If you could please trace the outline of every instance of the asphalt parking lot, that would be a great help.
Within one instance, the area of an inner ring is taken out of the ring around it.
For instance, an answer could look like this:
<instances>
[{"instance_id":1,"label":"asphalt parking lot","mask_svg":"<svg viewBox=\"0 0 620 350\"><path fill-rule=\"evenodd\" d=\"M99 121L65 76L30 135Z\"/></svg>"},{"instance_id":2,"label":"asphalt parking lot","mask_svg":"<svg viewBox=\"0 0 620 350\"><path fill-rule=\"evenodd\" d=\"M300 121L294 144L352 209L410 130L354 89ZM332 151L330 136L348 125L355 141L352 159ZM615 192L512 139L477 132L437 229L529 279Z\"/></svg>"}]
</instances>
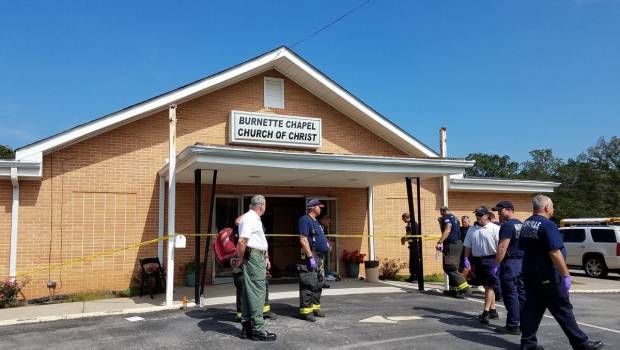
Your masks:
<instances>
[{"instance_id":1,"label":"asphalt parking lot","mask_svg":"<svg viewBox=\"0 0 620 350\"><path fill-rule=\"evenodd\" d=\"M504 325L505 311L499 307L500 320L485 328L474 318L481 311L480 294L465 300L448 298L432 291L424 293L409 290L398 293L337 296L327 297L322 303L322 308L329 316L313 324L297 319L297 299L279 300L273 303L273 309L281 317L268 323L268 330L277 333L279 339L273 343L254 342L238 338L240 326L233 321L233 305L225 305L204 310L167 311L140 315L144 320L132 322L125 320L125 315L20 325L0 328L0 348L25 349L167 349L174 348L243 349L254 348L287 349L365 348L400 349L518 349L519 336L495 334L492 327ZM620 319L618 315L620 294L577 294L571 296L578 320L591 338L603 340L609 349L620 348ZM560 328L552 318L544 318L539 333L540 344L547 349L566 349L570 348Z\"/></svg>"}]
</instances>

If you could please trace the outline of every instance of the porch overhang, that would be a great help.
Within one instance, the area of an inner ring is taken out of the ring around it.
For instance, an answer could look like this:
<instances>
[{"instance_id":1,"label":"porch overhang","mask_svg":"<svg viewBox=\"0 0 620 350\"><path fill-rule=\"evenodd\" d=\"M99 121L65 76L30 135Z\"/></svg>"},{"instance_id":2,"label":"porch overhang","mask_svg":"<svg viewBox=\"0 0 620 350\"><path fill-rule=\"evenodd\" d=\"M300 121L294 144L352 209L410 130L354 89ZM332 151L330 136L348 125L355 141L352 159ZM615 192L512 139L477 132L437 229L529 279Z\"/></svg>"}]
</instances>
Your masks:
<instances>
[{"instance_id":1,"label":"porch overhang","mask_svg":"<svg viewBox=\"0 0 620 350\"><path fill-rule=\"evenodd\" d=\"M449 190L457 192L492 192L515 193L529 193L533 194L538 193L551 193L561 184L556 182L524 180L501 179L487 178L467 178L460 175L456 175L450 177L449 184Z\"/></svg>"},{"instance_id":2,"label":"porch overhang","mask_svg":"<svg viewBox=\"0 0 620 350\"><path fill-rule=\"evenodd\" d=\"M218 184L270 186L337 187L362 188L384 184L402 182L405 177L415 177L426 178L463 173L465 169L473 166L475 162L461 159L392 157L348 155L255 149L206 145L194 145L186 148L177 155L177 183L194 183L194 169L218 170ZM211 172L205 171L202 176L202 183L211 183ZM159 170L159 175L168 178L168 165Z\"/></svg>"}]
</instances>

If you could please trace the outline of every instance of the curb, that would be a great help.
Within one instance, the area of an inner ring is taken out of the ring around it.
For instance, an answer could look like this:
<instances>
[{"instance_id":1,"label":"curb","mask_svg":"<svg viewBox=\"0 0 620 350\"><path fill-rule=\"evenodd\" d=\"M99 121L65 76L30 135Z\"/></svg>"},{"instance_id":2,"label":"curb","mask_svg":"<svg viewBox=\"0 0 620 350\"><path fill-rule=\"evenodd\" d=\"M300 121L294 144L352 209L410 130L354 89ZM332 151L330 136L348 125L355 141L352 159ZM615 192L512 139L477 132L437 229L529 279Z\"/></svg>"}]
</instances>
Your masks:
<instances>
[{"instance_id":1,"label":"curb","mask_svg":"<svg viewBox=\"0 0 620 350\"><path fill-rule=\"evenodd\" d=\"M155 312L159 311L174 310L181 309L181 304L176 304L171 306L156 306L137 308L120 310L110 311L102 311L85 313L69 314L58 316L45 316L22 319L16 319L0 321L0 327L5 326L46 322L52 321L76 319L105 316L116 315L138 314ZM187 304L187 308L196 307L195 303L192 302Z\"/></svg>"},{"instance_id":2,"label":"curb","mask_svg":"<svg viewBox=\"0 0 620 350\"><path fill-rule=\"evenodd\" d=\"M65 320L117 315L141 314L161 311L176 310L181 310L181 302L176 302L170 306L151 306L119 310L69 314L57 316L45 316L21 319L4 320L0 321L0 327L7 326ZM348 295L376 294L387 293L396 293L401 291L392 287L339 288L325 290L323 295L329 296ZM235 302L235 296L228 296L216 297L206 300L205 307L220 305L230 304ZM291 291L289 292L280 292L270 293L270 300L290 299L299 297L298 291ZM189 302L186 309L193 308L197 306L194 302Z\"/></svg>"}]
</instances>

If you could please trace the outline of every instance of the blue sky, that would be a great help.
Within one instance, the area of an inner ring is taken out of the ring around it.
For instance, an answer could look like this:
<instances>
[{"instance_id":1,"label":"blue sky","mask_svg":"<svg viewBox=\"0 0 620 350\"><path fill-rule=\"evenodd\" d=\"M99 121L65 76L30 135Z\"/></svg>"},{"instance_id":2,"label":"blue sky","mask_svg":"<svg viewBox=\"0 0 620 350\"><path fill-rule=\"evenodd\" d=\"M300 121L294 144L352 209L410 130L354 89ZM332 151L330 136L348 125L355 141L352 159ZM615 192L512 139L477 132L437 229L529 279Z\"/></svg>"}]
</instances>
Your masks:
<instances>
[{"instance_id":1,"label":"blue sky","mask_svg":"<svg viewBox=\"0 0 620 350\"><path fill-rule=\"evenodd\" d=\"M439 127L448 126L448 149L450 156L464 156L471 152L506 153L516 160L527 160L530 149L551 147L560 158L574 157L602 137L620 136L620 0L471 1L372 1L335 25L294 48L296 52L362 100L436 150ZM0 144L18 147L175 88L278 47L292 44L364 1L119 1L4 1L0 3Z\"/></svg>"}]
</instances>

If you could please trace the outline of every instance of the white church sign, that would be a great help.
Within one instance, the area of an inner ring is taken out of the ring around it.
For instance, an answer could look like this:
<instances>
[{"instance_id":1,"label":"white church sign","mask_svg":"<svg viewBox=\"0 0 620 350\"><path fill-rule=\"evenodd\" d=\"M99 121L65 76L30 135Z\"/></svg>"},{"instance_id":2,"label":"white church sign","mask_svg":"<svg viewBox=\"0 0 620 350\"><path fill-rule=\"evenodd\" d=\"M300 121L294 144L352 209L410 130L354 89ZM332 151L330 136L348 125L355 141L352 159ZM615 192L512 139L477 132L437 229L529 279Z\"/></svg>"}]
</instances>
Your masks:
<instances>
[{"instance_id":1,"label":"white church sign","mask_svg":"<svg viewBox=\"0 0 620 350\"><path fill-rule=\"evenodd\" d=\"M231 143L302 148L320 148L322 136L321 119L317 118L290 116L282 116L270 114L238 111L231 111L229 127Z\"/></svg>"}]
</instances>

